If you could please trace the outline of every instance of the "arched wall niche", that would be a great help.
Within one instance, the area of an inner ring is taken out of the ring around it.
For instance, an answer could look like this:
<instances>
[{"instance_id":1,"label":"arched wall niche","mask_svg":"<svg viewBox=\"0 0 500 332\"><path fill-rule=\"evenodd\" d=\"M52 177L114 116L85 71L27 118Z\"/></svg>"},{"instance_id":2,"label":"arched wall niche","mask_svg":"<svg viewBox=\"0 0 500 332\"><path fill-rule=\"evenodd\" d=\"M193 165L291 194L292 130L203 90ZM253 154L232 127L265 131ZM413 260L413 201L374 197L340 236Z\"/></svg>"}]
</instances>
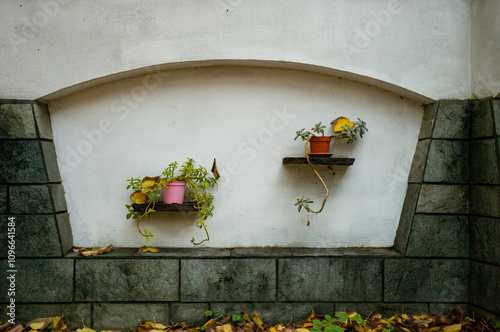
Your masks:
<instances>
[{"instance_id":1,"label":"arched wall niche","mask_svg":"<svg viewBox=\"0 0 500 332\"><path fill-rule=\"evenodd\" d=\"M294 66L282 68L217 63L217 66L198 66L178 68L159 66L121 74L80 85L43 97L49 106L59 167L63 179L75 246L92 246L111 243L118 247L141 246L146 242L137 232L135 223L125 218L130 192L125 189L129 178L158 175L172 161L182 162L189 156L209 169L215 157L222 176L215 200L214 217L208 220L211 241L203 245L207 247L256 247L267 246L332 248L365 246L374 247L392 247L406 192L410 167L416 147L423 111L421 104L431 99L393 87L389 89L360 82L375 80L357 78L358 82L315 70L299 70ZM298 214L294 204L297 197L310 196L318 204L322 197L322 187L307 166L282 166L282 157L303 155L303 143L293 140L296 130L311 127L320 120L326 124L338 116L359 117L367 122L369 131L365 138L352 145L336 143L333 148L334 156L357 158L351 167L334 167L335 177L327 167L320 169L332 193L321 215L310 215L311 225L306 227L306 213ZM156 213L144 226L156 235L149 244L162 247L191 247L190 237L203 238L203 232L195 227L195 214Z\"/></svg>"}]
</instances>

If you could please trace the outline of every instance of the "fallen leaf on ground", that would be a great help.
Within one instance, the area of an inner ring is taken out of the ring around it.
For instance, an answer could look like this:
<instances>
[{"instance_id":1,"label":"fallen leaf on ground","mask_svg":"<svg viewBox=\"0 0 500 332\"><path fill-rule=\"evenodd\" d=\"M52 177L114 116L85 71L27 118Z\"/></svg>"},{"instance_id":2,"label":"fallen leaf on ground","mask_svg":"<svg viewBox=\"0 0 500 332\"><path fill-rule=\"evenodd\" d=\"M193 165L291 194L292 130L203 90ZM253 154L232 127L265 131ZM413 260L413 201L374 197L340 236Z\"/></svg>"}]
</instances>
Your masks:
<instances>
[{"instance_id":1,"label":"fallen leaf on ground","mask_svg":"<svg viewBox=\"0 0 500 332\"><path fill-rule=\"evenodd\" d=\"M156 253L160 251L158 248L154 247L142 246L144 247L140 247L138 251L141 253L146 252L151 252Z\"/></svg>"},{"instance_id":2,"label":"fallen leaf on ground","mask_svg":"<svg viewBox=\"0 0 500 332\"><path fill-rule=\"evenodd\" d=\"M81 255L86 256L91 256L102 255L106 254L114 249L113 245L111 243L110 245L106 247L94 248L90 250L86 250L78 251Z\"/></svg>"}]
</instances>

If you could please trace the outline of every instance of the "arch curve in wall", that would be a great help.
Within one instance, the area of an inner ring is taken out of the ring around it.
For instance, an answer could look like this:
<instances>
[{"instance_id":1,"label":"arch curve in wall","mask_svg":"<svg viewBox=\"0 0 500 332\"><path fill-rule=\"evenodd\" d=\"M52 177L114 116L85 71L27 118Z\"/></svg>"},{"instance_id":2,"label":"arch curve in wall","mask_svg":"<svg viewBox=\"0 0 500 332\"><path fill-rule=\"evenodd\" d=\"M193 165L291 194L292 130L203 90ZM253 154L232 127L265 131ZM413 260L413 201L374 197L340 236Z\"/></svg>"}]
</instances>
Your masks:
<instances>
[{"instance_id":1,"label":"arch curve in wall","mask_svg":"<svg viewBox=\"0 0 500 332\"><path fill-rule=\"evenodd\" d=\"M231 60L225 59L223 60L209 60L191 61L175 62L153 65L116 73L96 78L63 88L41 97L37 99L43 102L47 102L99 85L135 76L149 73L169 70L224 66L241 66L271 68L287 69L304 71L329 75L347 79L379 88L396 94L414 101L427 104L435 101L434 99L405 88L379 79L350 72L335 68L303 63L285 61L265 60Z\"/></svg>"}]
</instances>

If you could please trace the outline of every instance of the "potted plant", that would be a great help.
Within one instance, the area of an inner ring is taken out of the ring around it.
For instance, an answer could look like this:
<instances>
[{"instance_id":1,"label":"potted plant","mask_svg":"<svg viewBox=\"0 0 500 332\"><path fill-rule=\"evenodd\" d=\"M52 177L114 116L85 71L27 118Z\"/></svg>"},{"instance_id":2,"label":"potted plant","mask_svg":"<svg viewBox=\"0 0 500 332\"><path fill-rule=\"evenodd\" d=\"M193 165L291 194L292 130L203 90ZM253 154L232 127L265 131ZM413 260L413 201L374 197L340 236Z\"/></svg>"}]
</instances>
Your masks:
<instances>
[{"instance_id":1,"label":"potted plant","mask_svg":"<svg viewBox=\"0 0 500 332\"><path fill-rule=\"evenodd\" d=\"M304 147L306 160L324 186L326 193L320 209L316 211L311 209L308 205L314 203L310 198L304 198L297 199L295 206L298 206L298 211L300 212L302 208L309 212L317 214L321 212L329 195L329 191L324 181L310 161L309 157L330 156L329 149L330 141L333 137L334 140L347 139L348 144L352 143L363 136L368 130L364 121L358 118L358 122L351 122L347 117L339 117L331 121L334 134L329 136L324 137L324 130L326 127L320 122L316 124L310 131L305 131L305 128L296 132L295 140L300 137L305 143ZM323 147L324 150L313 149L313 144L319 139L324 142L328 142ZM307 148L309 142L311 152L308 155ZM321 136L317 136L312 133L321 134Z\"/></svg>"},{"instance_id":2,"label":"potted plant","mask_svg":"<svg viewBox=\"0 0 500 332\"><path fill-rule=\"evenodd\" d=\"M140 234L146 237L147 243L153 234L144 228L143 232L140 227L140 222L144 217L148 216L155 211L156 200L162 194L168 196L171 191L174 187L178 188L179 181L184 189L182 199L176 199L174 204L182 204L184 196L194 203L195 210L198 210L198 216L199 220L195 224L200 228L204 228L207 238L197 243L193 236L191 243L198 245L209 240L209 234L205 222L207 218L213 216L213 195L208 191L216 185L218 177L216 170L212 176L203 166L195 166L195 162L192 158L188 158L186 162L180 166L178 162L171 162L166 169L162 172L162 176L152 177L147 177L141 180L138 178L132 178L128 180L129 184L126 189L132 188L134 191L131 196L132 204L125 205L128 210L127 219L137 219L137 227ZM134 209L133 203L142 204L148 204L143 213ZM170 200L164 196L164 201L170 204Z\"/></svg>"}]
</instances>

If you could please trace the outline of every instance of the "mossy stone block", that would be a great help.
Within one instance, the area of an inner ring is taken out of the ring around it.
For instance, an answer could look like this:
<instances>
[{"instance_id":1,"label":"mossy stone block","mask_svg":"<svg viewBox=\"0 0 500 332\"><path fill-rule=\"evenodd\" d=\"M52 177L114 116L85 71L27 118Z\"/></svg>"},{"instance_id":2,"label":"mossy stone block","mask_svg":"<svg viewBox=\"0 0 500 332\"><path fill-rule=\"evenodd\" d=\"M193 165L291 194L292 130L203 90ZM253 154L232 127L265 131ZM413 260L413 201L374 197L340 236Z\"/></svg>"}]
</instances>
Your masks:
<instances>
[{"instance_id":1,"label":"mossy stone block","mask_svg":"<svg viewBox=\"0 0 500 332\"><path fill-rule=\"evenodd\" d=\"M160 260L142 259L109 259L104 258L90 260L76 259L76 287L75 300L80 301L151 301L178 301L179 261L171 259Z\"/></svg>"},{"instance_id":2,"label":"mossy stone block","mask_svg":"<svg viewBox=\"0 0 500 332\"><path fill-rule=\"evenodd\" d=\"M72 302L73 298L73 281L74 263L72 259L16 259L15 264L15 268L17 271L15 278L16 288L16 303L31 303ZM6 277L0 279L0 289L5 290L9 288L9 281ZM0 267L2 271L10 270L5 259L0 262ZM0 302L8 302L7 292L0 293Z\"/></svg>"},{"instance_id":3,"label":"mossy stone block","mask_svg":"<svg viewBox=\"0 0 500 332\"><path fill-rule=\"evenodd\" d=\"M413 222L412 230L407 252L407 256L422 257L469 257L468 216L432 215L416 215Z\"/></svg>"},{"instance_id":4,"label":"mossy stone block","mask_svg":"<svg viewBox=\"0 0 500 332\"><path fill-rule=\"evenodd\" d=\"M174 323L179 323L184 322L190 325L195 326L202 326L206 322L207 318L205 315L205 311L209 310L209 306L208 303L173 303L171 306L171 311L170 320Z\"/></svg>"},{"instance_id":5,"label":"mossy stone block","mask_svg":"<svg viewBox=\"0 0 500 332\"><path fill-rule=\"evenodd\" d=\"M467 302L469 294L468 289L469 264L468 260L443 260L397 259L385 259L384 280L385 284L384 291L384 300L387 302Z\"/></svg>"},{"instance_id":6,"label":"mossy stone block","mask_svg":"<svg viewBox=\"0 0 500 332\"><path fill-rule=\"evenodd\" d=\"M410 171L408 182L411 183L419 183L422 181L424 170L426 164L430 146L430 142L429 138L424 140L420 140L417 144L416 150L413 159Z\"/></svg>"},{"instance_id":7,"label":"mossy stone block","mask_svg":"<svg viewBox=\"0 0 500 332\"><path fill-rule=\"evenodd\" d=\"M425 170L424 181L429 182L456 183L467 183L469 175L468 159L469 155L469 143L465 141L437 140L433 140L430 146L430 149Z\"/></svg>"},{"instance_id":8,"label":"mossy stone block","mask_svg":"<svg viewBox=\"0 0 500 332\"><path fill-rule=\"evenodd\" d=\"M414 217L420 191L420 184L409 184L407 190L399 223L395 238L394 247L398 252L402 253L406 252L407 245Z\"/></svg>"},{"instance_id":9,"label":"mossy stone block","mask_svg":"<svg viewBox=\"0 0 500 332\"><path fill-rule=\"evenodd\" d=\"M0 183L46 183L47 179L44 167L41 148L38 141L4 141L0 140Z\"/></svg>"},{"instance_id":10,"label":"mossy stone block","mask_svg":"<svg viewBox=\"0 0 500 332\"><path fill-rule=\"evenodd\" d=\"M10 209L12 214L31 214L50 213L54 212L50 196L48 185L34 185L32 186L11 186L9 195L10 197Z\"/></svg>"},{"instance_id":11,"label":"mossy stone block","mask_svg":"<svg viewBox=\"0 0 500 332\"><path fill-rule=\"evenodd\" d=\"M445 185L423 184L421 188L416 211L418 213L432 213L455 214L468 214L468 187L465 185Z\"/></svg>"},{"instance_id":12,"label":"mossy stone block","mask_svg":"<svg viewBox=\"0 0 500 332\"><path fill-rule=\"evenodd\" d=\"M16 304L16 322L26 325L29 322L38 318L45 317L63 316L63 321L69 326L82 327L82 320L88 326L90 326L91 319L91 304L88 303L84 304L75 304L71 303L59 304L32 304L23 303L19 304ZM5 306L2 306L2 310L0 314L4 314L5 312ZM6 318L5 314L1 316Z\"/></svg>"},{"instance_id":13,"label":"mossy stone block","mask_svg":"<svg viewBox=\"0 0 500 332\"><path fill-rule=\"evenodd\" d=\"M490 99L486 99L475 103L474 107L471 108L471 119L470 130L471 138L476 138L493 137L495 134L495 126L493 122L491 103Z\"/></svg>"},{"instance_id":14,"label":"mossy stone block","mask_svg":"<svg viewBox=\"0 0 500 332\"><path fill-rule=\"evenodd\" d=\"M436 116L438 103L434 103L425 106L420 130L419 135L419 139L427 139L431 137L432 135L432 131L433 129Z\"/></svg>"},{"instance_id":15,"label":"mossy stone block","mask_svg":"<svg viewBox=\"0 0 500 332\"><path fill-rule=\"evenodd\" d=\"M382 259L347 259L327 258L311 259L306 258L302 259L279 259L279 301L329 301L333 302L344 301L374 302L382 300Z\"/></svg>"},{"instance_id":16,"label":"mossy stone block","mask_svg":"<svg viewBox=\"0 0 500 332\"><path fill-rule=\"evenodd\" d=\"M470 191L470 212L472 215L483 216L496 217L500 217L500 186L487 186L471 185L469 189Z\"/></svg>"},{"instance_id":17,"label":"mossy stone block","mask_svg":"<svg viewBox=\"0 0 500 332\"><path fill-rule=\"evenodd\" d=\"M0 106L0 138L22 138L33 139L37 138L32 108L32 104L5 104Z\"/></svg>"},{"instance_id":18,"label":"mossy stone block","mask_svg":"<svg viewBox=\"0 0 500 332\"><path fill-rule=\"evenodd\" d=\"M70 222L68 213L64 213L60 214L55 215L60 238L61 245L62 249L62 253L65 254L69 252L73 247L73 239L72 230Z\"/></svg>"},{"instance_id":19,"label":"mossy stone block","mask_svg":"<svg viewBox=\"0 0 500 332\"><path fill-rule=\"evenodd\" d=\"M181 264L181 300L184 302L211 302L216 301L220 302L231 301L276 301L276 264L274 259L214 259L212 260L183 260Z\"/></svg>"},{"instance_id":20,"label":"mossy stone block","mask_svg":"<svg viewBox=\"0 0 500 332\"><path fill-rule=\"evenodd\" d=\"M52 142L42 141L41 143L44 159L46 169L49 182L61 182L61 179L59 171L55 149L54 143Z\"/></svg>"},{"instance_id":21,"label":"mossy stone block","mask_svg":"<svg viewBox=\"0 0 500 332\"><path fill-rule=\"evenodd\" d=\"M471 304L487 309L493 312L500 313L500 301L498 300L500 297L500 266L493 265L482 263L483 262L471 261L471 285L470 294L471 292L470 300Z\"/></svg>"},{"instance_id":22,"label":"mossy stone block","mask_svg":"<svg viewBox=\"0 0 500 332\"><path fill-rule=\"evenodd\" d=\"M8 215L0 216L0 249L0 257L7 257L8 225L8 216L13 217L15 221L15 225L16 257L61 257L62 255L55 218L53 215Z\"/></svg>"},{"instance_id":23,"label":"mossy stone block","mask_svg":"<svg viewBox=\"0 0 500 332\"><path fill-rule=\"evenodd\" d=\"M467 112L463 101L440 101L438 107L435 126L432 137L437 138L466 139L468 138L468 123L469 116Z\"/></svg>"},{"instance_id":24,"label":"mossy stone block","mask_svg":"<svg viewBox=\"0 0 500 332\"><path fill-rule=\"evenodd\" d=\"M474 140L470 142L470 183L475 184L499 184L499 171L495 143L496 145L495 139L491 138L492 139Z\"/></svg>"},{"instance_id":25,"label":"mossy stone block","mask_svg":"<svg viewBox=\"0 0 500 332\"><path fill-rule=\"evenodd\" d=\"M53 135L51 126L51 122L48 110L46 105L38 103L35 103L33 106L36 123L39 135L40 138L47 139L53 139Z\"/></svg>"},{"instance_id":26,"label":"mossy stone block","mask_svg":"<svg viewBox=\"0 0 500 332\"><path fill-rule=\"evenodd\" d=\"M9 187L7 186L0 186L0 214L7 213L8 211L8 191Z\"/></svg>"},{"instance_id":27,"label":"mossy stone block","mask_svg":"<svg viewBox=\"0 0 500 332\"><path fill-rule=\"evenodd\" d=\"M471 258L478 260L486 261L491 263L500 265L500 218L471 217L470 225L471 233L471 240L470 244L471 248Z\"/></svg>"}]
</instances>

